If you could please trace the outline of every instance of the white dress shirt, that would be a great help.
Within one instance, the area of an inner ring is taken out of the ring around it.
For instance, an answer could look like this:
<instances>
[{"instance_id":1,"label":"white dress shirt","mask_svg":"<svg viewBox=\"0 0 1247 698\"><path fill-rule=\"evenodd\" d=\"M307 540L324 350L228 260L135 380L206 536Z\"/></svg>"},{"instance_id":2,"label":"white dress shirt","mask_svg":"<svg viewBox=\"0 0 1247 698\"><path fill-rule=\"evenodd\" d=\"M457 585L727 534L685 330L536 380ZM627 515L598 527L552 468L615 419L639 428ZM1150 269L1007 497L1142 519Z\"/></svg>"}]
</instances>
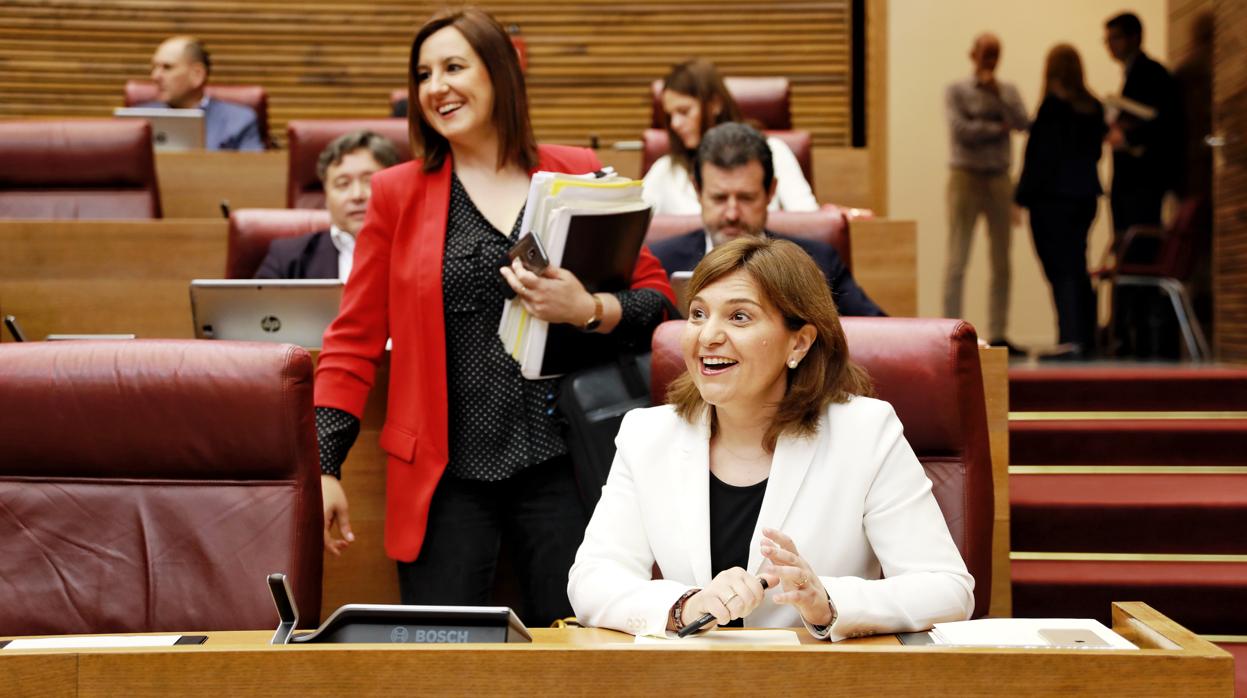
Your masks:
<instances>
[{"instance_id":1,"label":"white dress shirt","mask_svg":"<svg viewBox=\"0 0 1247 698\"><path fill-rule=\"evenodd\" d=\"M338 279L344 283L347 281L352 269L355 244L355 237L335 225L331 225L330 230L331 241L338 252Z\"/></svg>"}]
</instances>

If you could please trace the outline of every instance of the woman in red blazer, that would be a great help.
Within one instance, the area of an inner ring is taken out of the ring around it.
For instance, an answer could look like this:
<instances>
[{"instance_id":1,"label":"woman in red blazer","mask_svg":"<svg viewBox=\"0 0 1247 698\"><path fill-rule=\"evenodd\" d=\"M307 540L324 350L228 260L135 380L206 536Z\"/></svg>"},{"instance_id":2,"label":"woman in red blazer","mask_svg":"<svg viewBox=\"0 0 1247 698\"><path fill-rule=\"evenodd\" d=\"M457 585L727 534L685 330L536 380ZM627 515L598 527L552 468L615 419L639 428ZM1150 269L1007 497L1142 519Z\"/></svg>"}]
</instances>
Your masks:
<instances>
[{"instance_id":1,"label":"woman in red blazer","mask_svg":"<svg viewBox=\"0 0 1247 698\"><path fill-rule=\"evenodd\" d=\"M544 624L570 613L565 580L587 523L554 409L555 382L524 380L496 334L507 291L516 293L535 316L550 322L564 322L648 347L648 336L662 317L662 295L672 298L664 270L646 248L641 251L628 292L591 294L566 270L550 269L539 277L517 267L503 269L535 170L588 173L601 167L593 152L585 149L534 144L522 74L505 30L484 11L468 9L436 16L419 30L412 45L409 82L414 102L409 114L414 150L424 158L377 173L339 316L328 328L316 373L315 400L322 461L326 549L335 555L352 539L346 499L338 478L387 343L392 338L389 401L379 444L388 454L385 544L388 555L397 560L402 603L487 604L500 542L505 536L515 547L529 624ZM335 521L343 538L330 534Z\"/></svg>"}]
</instances>

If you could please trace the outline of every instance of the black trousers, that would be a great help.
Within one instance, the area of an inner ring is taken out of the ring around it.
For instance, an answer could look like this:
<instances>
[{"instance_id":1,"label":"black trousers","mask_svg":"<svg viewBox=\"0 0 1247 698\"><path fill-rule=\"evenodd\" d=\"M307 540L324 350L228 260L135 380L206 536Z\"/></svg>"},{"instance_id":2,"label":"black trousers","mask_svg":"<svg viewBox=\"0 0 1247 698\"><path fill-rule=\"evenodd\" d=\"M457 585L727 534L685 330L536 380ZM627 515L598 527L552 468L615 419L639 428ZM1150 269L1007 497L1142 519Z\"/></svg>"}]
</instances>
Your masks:
<instances>
[{"instance_id":1,"label":"black trousers","mask_svg":"<svg viewBox=\"0 0 1247 698\"><path fill-rule=\"evenodd\" d=\"M1179 330L1176 318L1166 297L1155 288L1123 287L1114 290L1112 334L1117 342L1115 349L1116 356L1144 359L1179 359ZM1163 176L1140 166L1129 169L1116 158L1114 162L1115 172L1110 200L1112 211L1115 242L1120 244L1131 225L1145 225L1160 226L1164 194ZM1156 239L1141 239L1126 254L1127 261L1151 262L1160 251Z\"/></svg>"},{"instance_id":2,"label":"black trousers","mask_svg":"<svg viewBox=\"0 0 1247 698\"><path fill-rule=\"evenodd\" d=\"M523 602L516 612L527 626L547 627L556 619L573 615L567 595L568 574L587 525L586 515L578 494L570 459L562 456L528 468L507 479L493 483L444 476L432 497L426 534L419 557L413 563L398 562L400 594L403 604L489 605L501 546L506 543L519 578Z\"/></svg>"},{"instance_id":3,"label":"black trousers","mask_svg":"<svg viewBox=\"0 0 1247 698\"><path fill-rule=\"evenodd\" d=\"M1033 203L1028 210L1035 249L1049 283L1058 320L1059 342L1076 344L1085 353L1094 353L1097 322L1096 304L1087 270L1086 249L1089 230L1096 214L1097 202L1095 198L1080 199L1051 199Z\"/></svg>"}]
</instances>

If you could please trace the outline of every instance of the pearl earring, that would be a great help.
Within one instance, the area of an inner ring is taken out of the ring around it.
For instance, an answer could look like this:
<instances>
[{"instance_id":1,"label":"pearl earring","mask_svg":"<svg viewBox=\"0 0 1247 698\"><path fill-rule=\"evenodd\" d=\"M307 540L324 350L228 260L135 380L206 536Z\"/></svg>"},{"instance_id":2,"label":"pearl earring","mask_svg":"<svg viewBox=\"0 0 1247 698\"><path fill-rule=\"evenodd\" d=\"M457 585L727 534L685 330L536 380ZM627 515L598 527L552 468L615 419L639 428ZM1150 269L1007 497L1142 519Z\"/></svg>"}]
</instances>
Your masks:
<instances>
[{"instance_id":1,"label":"pearl earring","mask_svg":"<svg viewBox=\"0 0 1247 698\"><path fill-rule=\"evenodd\" d=\"M790 358L787 364L790 369L795 369L798 365L798 361L794 358Z\"/></svg>"}]
</instances>

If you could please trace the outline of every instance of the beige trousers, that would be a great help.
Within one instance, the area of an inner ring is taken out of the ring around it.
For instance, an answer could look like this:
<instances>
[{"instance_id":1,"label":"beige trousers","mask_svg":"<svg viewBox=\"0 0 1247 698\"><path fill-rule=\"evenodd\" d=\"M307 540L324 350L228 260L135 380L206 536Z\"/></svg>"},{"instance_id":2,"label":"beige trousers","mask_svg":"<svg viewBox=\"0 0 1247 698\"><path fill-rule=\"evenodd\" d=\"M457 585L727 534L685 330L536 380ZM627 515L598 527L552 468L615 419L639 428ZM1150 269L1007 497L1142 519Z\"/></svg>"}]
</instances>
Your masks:
<instances>
[{"instance_id":1,"label":"beige trousers","mask_svg":"<svg viewBox=\"0 0 1247 698\"><path fill-rule=\"evenodd\" d=\"M975 226L980 214L986 217L988 234L990 267L990 285L988 331L979 336L990 341L1006 337L1011 275L1010 263L1012 183L1008 173L990 174L953 167L948 183L947 200L949 219L948 253L945 276L943 313L945 317L962 318L963 279L972 244Z\"/></svg>"}]
</instances>

